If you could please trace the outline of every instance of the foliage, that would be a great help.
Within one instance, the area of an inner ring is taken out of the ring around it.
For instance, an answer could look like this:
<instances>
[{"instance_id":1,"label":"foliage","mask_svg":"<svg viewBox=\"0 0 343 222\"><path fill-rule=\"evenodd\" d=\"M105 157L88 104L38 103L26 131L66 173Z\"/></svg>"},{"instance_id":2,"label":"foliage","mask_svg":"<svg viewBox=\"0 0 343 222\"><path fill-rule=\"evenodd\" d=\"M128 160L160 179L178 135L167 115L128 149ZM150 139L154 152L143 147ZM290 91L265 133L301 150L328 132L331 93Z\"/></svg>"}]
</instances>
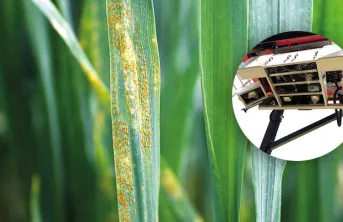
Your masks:
<instances>
[{"instance_id":1,"label":"foliage","mask_svg":"<svg viewBox=\"0 0 343 222\"><path fill-rule=\"evenodd\" d=\"M280 221L328 221L341 221L343 217L340 209L342 205L341 179L340 171L342 147L319 159L303 162L285 162L265 155L253 147L246 154L247 140L238 127L232 111L231 86L235 72L247 50L263 39L279 32L293 30L313 31L329 38L340 45L342 41L340 30L342 3L336 0L313 0L300 1L268 0L169 1L133 0L53 0L14 0L0 2L0 26L2 30L0 37L0 74L0 221L158 221ZM159 74L161 62L161 85ZM161 133L161 156L159 153Z\"/></svg>"}]
</instances>

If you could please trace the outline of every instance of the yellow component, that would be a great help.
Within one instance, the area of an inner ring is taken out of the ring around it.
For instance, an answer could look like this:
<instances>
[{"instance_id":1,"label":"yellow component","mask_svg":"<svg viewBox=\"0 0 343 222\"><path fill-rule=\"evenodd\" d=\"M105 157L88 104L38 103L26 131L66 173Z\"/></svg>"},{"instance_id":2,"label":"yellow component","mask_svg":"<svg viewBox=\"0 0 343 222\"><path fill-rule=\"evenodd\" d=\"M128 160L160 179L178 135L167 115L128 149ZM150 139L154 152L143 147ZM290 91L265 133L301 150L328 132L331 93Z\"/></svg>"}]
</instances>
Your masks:
<instances>
[{"instance_id":1,"label":"yellow component","mask_svg":"<svg viewBox=\"0 0 343 222\"><path fill-rule=\"evenodd\" d=\"M319 101L320 97L318 96L311 96L311 101L312 99L313 104L315 104Z\"/></svg>"},{"instance_id":2,"label":"yellow component","mask_svg":"<svg viewBox=\"0 0 343 222\"><path fill-rule=\"evenodd\" d=\"M307 74L306 76L306 80L309 81L311 81L313 77L313 75L311 74Z\"/></svg>"},{"instance_id":3,"label":"yellow component","mask_svg":"<svg viewBox=\"0 0 343 222\"><path fill-rule=\"evenodd\" d=\"M249 99L254 98L258 98L258 95L256 91L252 91L248 93L248 97Z\"/></svg>"},{"instance_id":4,"label":"yellow component","mask_svg":"<svg viewBox=\"0 0 343 222\"><path fill-rule=\"evenodd\" d=\"M283 97L283 100L286 102L291 102L292 100L292 98L290 97Z\"/></svg>"}]
</instances>

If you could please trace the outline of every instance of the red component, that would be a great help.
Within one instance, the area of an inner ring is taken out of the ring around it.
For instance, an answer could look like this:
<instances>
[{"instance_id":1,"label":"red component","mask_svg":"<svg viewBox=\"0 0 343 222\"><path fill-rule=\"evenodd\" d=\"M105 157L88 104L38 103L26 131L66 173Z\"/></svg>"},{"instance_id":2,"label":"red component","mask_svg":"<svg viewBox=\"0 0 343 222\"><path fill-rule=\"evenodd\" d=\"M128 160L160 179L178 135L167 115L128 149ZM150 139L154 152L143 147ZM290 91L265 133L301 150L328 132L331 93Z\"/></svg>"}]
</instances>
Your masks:
<instances>
[{"instance_id":1,"label":"red component","mask_svg":"<svg viewBox=\"0 0 343 222\"><path fill-rule=\"evenodd\" d=\"M243 62L245 62L250 58L248 57L250 56L246 55L243 60Z\"/></svg>"},{"instance_id":2,"label":"red component","mask_svg":"<svg viewBox=\"0 0 343 222\"><path fill-rule=\"evenodd\" d=\"M271 95L267 93L270 92L271 92L271 88L267 80L265 79L267 78L260 78L259 81L260 81L262 86L266 92L268 96L269 95Z\"/></svg>"},{"instance_id":3,"label":"red component","mask_svg":"<svg viewBox=\"0 0 343 222\"><path fill-rule=\"evenodd\" d=\"M275 53L274 52L274 51L270 49L266 49L265 51L266 55L271 54Z\"/></svg>"},{"instance_id":4,"label":"red component","mask_svg":"<svg viewBox=\"0 0 343 222\"><path fill-rule=\"evenodd\" d=\"M283 40L279 40L275 41L277 46L284 46L296 44L305 43L313 42L317 41L328 40L324 37L319 35L315 35L311 36L302 37L287 39Z\"/></svg>"},{"instance_id":5,"label":"red component","mask_svg":"<svg viewBox=\"0 0 343 222\"><path fill-rule=\"evenodd\" d=\"M255 82L258 82L260 80L257 78L253 78L254 83Z\"/></svg>"}]
</instances>

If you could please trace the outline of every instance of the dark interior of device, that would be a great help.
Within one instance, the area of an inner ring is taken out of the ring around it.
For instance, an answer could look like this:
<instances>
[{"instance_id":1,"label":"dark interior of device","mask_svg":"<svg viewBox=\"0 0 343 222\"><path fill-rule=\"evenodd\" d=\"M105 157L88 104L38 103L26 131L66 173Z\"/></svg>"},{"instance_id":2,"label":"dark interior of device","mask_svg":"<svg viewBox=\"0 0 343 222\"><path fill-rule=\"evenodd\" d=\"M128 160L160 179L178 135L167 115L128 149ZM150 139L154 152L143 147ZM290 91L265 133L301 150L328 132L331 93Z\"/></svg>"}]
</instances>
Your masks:
<instances>
[{"instance_id":1,"label":"dark interior of device","mask_svg":"<svg viewBox=\"0 0 343 222\"><path fill-rule=\"evenodd\" d=\"M277 106L278 104L278 103L274 96L269 96L269 98L263 101L263 102L259 105L263 107L264 106Z\"/></svg>"},{"instance_id":2,"label":"dark interior of device","mask_svg":"<svg viewBox=\"0 0 343 222\"><path fill-rule=\"evenodd\" d=\"M320 92L322 91L321 84L319 83L313 83L309 84L300 84L288 85L276 86L275 88L276 92L280 94L294 93L298 93L315 92Z\"/></svg>"},{"instance_id":3,"label":"dark interior of device","mask_svg":"<svg viewBox=\"0 0 343 222\"><path fill-rule=\"evenodd\" d=\"M263 94L262 88L258 88L253 90L252 90L246 93L241 95L242 98L247 105L254 102L259 99L263 97L264 97L264 92ZM253 92L255 92L254 95L256 96L251 96L252 91Z\"/></svg>"},{"instance_id":4,"label":"dark interior of device","mask_svg":"<svg viewBox=\"0 0 343 222\"><path fill-rule=\"evenodd\" d=\"M285 96L281 96L282 101L283 105L308 105L323 104L324 102L323 96L321 95L305 95L307 96L301 95L303 96L292 96L290 101L285 101L284 97L287 97ZM315 104L313 101L312 96L320 97L319 98L319 99Z\"/></svg>"},{"instance_id":5,"label":"dark interior of device","mask_svg":"<svg viewBox=\"0 0 343 222\"><path fill-rule=\"evenodd\" d=\"M326 72L326 79L328 83L331 83L340 82L342 78L342 72L341 70L339 71L332 71Z\"/></svg>"},{"instance_id":6,"label":"dark interior of device","mask_svg":"<svg viewBox=\"0 0 343 222\"><path fill-rule=\"evenodd\" d=\"M311 63L300 64L290 65L274 67L266 68L266 70L267 74L271 74L282 73L294 72L310 70L317 69L317 66L315 62L311 62Z\"/></svg>"}]
</instances>

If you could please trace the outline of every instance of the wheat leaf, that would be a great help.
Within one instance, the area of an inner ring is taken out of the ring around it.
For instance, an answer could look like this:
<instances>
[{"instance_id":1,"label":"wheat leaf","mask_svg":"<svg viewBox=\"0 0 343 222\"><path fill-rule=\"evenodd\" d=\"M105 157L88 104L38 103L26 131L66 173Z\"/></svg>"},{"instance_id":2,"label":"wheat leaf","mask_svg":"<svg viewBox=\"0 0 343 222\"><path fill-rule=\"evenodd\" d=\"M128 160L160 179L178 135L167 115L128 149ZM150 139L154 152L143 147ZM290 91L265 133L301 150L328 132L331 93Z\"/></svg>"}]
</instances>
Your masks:
<instances>
[{"instance_id":1,"label":"wheat leaf","mask_svg":"<svg viewBox=\"0 0 343 222\"><path fill-rule=\"evenodd\" d=\"M116 170L119 216L121 221L129 220L136 221L158 221L159 170L160 142L159 136L160 96L160 68L153 7L152 1L144 0L134 0L130 1L120 0L107 0L108 31L110 47L111 81L111 105L113 140Z\"/></svg>"},{"instance_id":2,"label":"wheat leaf","mask_svg":"<svg viewBox=\"0 0 343 222\"><path fill-rule=\"evenodd\" d=\"M289 1L279 0L280 1L266 0L250 0L249 3L250 14L249 21L249 48L253 47L260 42L271 36L282 32L293 31L310 31L312 24L312 0L300 1L293 0ZM252 147L252 160L253 180L255 195L257 221L261 222L268 221L275 222L280 221L281 203L281 184L283 171L286 162L267 155L260 151L256 147Z\"/></svg>"},{"instance_id":3,"label":"wheat leaf","mask_svg":"<svg viewBox=\"0 0 343 222\"><path fill-rule=\"evenodd\" d=\"M171 203L171 204L178 216L183 221L187 221L200 222L204 221L204 220L193 207L189 200L187 194L176 176L169 166L167 162L164 158L161 158L161 186L162 190L166 193Z\"/></svg>"},{"instance_id":4,"label":"wheat leaf","mask_svg":"<svg viewBox=\"0 0 343 222\"><path fill-rule=\"evenodd\" d=\"M35 174L35 175L32 176L31 188L30 207L30 211L31 221L34 222L41 222L42 220L42 216L40 208L40 200L41 184L41 180L39 176Z\"/></svg>"},{"instance_id":5,"label":"wheat leaf","mask_svg":"<svg viewBox=\"0 0 343 222\"><path fill-rule=\"evenodd\" d=\"M276 158L270 156L260 151L256 147L252 147L252 175L255 194L255 202L257 207L256 212L257 221L269 221L273 222L280 221L281 211L281 194L282 176L286 161L280 160Z\"/></svg>"},{"instance_id":6,"label":"wheat leaf","mask_svg":"<svg viewBox=\"0 0 343 222\"><path fill-rule=\"evenodd\" d=\"M232 108L232 98L229 96L234 76L241 59L247 53L247 11L248 5L246 1L234 0L231 1L223 0L214 1L210 0L200 0L200 53L202 92L207 139L211 169L214 178L215 196L215 203L216 221L239 221L241 196L242 183L246 149L246 140L235 120Z\"/></svg>"},{"instance_id":7,"label":"wheat leaf","mask_svg":"<svg viewBox=\"0 0 343 222\"><path fill-rule=\"evenodd\" d=\"M101 80L100 80L99 76L85 54L80 45L72 29L68 23L59 12L50 0L31 0L44 14L48 19L54 28L59 34L68 46L71 52L80 64L86 76L90 83L94 88L102 102L107 105L106 106L110 111L110 99L109 95L108 90Z\"/></svg>"}]
</instances>

